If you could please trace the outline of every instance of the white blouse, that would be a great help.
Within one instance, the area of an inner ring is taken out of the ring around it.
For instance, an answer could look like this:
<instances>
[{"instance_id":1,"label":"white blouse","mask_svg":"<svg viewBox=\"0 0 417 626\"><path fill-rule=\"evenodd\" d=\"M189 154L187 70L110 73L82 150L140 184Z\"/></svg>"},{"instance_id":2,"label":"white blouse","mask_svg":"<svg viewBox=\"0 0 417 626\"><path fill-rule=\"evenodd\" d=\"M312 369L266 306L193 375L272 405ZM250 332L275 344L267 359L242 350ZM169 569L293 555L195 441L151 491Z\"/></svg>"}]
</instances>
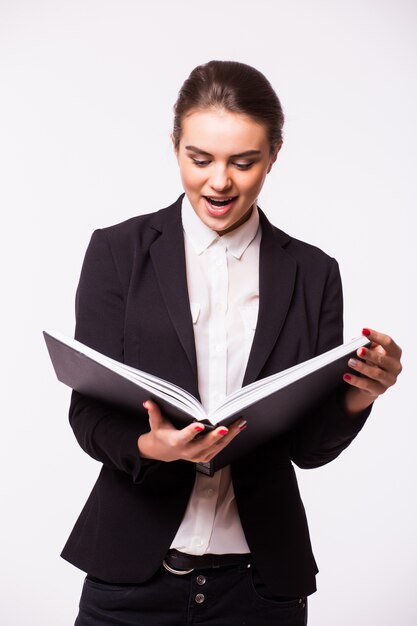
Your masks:
<instances>
[{"instance_id":1,"label":"white blouse","mask_svg":"<svg viewBox=\"0 0 417 626\"><path fill-rule=\"evenodd\" d=\"M258 210L253 211L248 221L229 233L221 236L202 223L185 195L182 205L182 219L184 231L188 290L192 315L198 368L198 382L201 401L207 411L211 410L228 395L241 387L256 327L259 304L259 256L261 235ZM182 522L170 547L189 554L200 555L207 553L245 553L249 551L238 514L230 471L230 467L225 467L212 477L197 473L193 490Z\"/></svg>"}]
</instances>

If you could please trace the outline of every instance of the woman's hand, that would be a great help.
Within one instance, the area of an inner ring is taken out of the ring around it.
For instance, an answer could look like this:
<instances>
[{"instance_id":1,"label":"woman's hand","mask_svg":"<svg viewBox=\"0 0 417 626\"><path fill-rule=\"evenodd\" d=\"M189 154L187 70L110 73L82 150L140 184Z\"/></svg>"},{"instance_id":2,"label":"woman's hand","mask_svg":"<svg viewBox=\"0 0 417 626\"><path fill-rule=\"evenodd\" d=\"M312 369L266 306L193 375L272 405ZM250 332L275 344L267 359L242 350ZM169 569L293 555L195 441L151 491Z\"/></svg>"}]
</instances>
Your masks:
<instances>
[{"instance_id":1,"label":"woman's hand","mask_svg":"<svg viewBox=\"0 0 417 626\"><path fill-rule=\"evenodd\" d=\"M246 427L246 422L240 419L228 428L222 426L196 439L196 436L204 431L204 424L193 423L180 430L176 429L162 414L157 404L149 400L143 404L148 411L150 427L150 431L140 436L138 440L139 453L144 458L169 462L181 459L194 462L208 462L230 443L233 438Z\"/></svg>"},{"instance_id":2,"label":"woman's hand","mask_svg":"<svg viewBox=\"0 0 417 626\"><path fill-rule=\"evenodd\" d=\"M351 387L347 392L345 398L345 407L349 413L354 414L359 413L365 409L390 387L394 385L402 369L400 360L402 352L400 347L389 336L373 330L363 329L362 333L372 341L370 348L359 348L356 353L360 359L349 359L348 366L362 375L356 376L350 372L345 374L343 378Z\"/></svg>"}]
</instances>

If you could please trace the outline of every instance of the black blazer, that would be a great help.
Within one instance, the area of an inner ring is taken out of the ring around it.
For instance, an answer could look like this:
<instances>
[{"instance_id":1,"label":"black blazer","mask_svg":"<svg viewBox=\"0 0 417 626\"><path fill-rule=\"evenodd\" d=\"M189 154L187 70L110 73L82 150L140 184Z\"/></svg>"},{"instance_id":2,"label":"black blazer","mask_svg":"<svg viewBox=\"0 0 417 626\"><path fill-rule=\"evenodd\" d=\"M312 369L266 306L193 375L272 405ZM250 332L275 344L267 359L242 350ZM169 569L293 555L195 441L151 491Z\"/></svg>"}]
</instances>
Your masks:
<instances>
[{"instance_id":1,"label":"black blazer","mask_svg":"<svg viewBox=\"0 0 417 626\"><path fill-rule=\"evenodd\" d=\"M180 197L173 205L154 213L133 218L117 225L94 232L85 257L76 298L76 338L111 357L174 382L198 397L196 355L187 287ZM147 415L141 406L136 413L130 413L73 392L70 410L70 422L79 443L86 452L103 464L99 477L62 552L63 557L89 574L110 582L142 582L152 576L160 566L181 522L194 483L195 465L184 461L171 462L141 461L137 446L137 438L148 429ZM275 594L287 596L307 595L315 591L316 564L312 553L306 519L292 462L303 468L314 468L333 460L352 440L363 426L370 410L354 420L344 413L336 394L324 405L309 414L297 429L274 439L231 465L232 479L242 525L255 562L265 583ZM244 379L244 384L286 368L342 343L342 292L337 262L316 248L293 238L271 225L261 211L260 286L259 317Z\"/></svg>"}]
</instances>

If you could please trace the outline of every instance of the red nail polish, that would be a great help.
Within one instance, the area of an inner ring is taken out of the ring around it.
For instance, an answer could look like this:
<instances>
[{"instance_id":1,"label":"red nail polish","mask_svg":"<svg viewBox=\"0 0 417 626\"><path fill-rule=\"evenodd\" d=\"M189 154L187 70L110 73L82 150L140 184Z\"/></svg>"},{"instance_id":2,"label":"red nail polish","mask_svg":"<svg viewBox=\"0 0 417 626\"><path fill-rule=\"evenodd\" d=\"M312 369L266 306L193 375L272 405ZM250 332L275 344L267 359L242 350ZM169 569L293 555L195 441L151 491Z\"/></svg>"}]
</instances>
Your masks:
<instances>
[{"instance_id":1,"label":"red nail polish","mask_svg":"<svg viewBox=\"0 0 417 626\"><path fill-rule=\"evenodd\" d=\"M198 432L202 432L205 428L204 427L200 425L196 425L194 428L194 430Z\"/></svg>"},{"instance_id":2,"label":"red nail polish","mask_svg":"<svg viewBox=\"0 0 417 626\"><path fill-rule=\"evenodd\" d=\"M225 436L228 432L228 430L224 428L223 428L217 432L221 436Z\"/></svg>"},{"instance_id":3,"label":"red nail polish","mask_svg":"<svg viewBox=\"0 0 417 626\"><path fill-rule=\"evenodd\" d=\"M343 379L346 381L350 381L352 377L348 374L347 373L343 375Z\"/></svg>"},{"instance_id":4,"label":"red nail polish","mask_svg":"<svg viewBox=\"0 0 417 626\"><path fill-rule=\"evenodd\" d=\"M368 328L363 328L362 333L363 335L368 336L372 333L371 332Z\"/></svg>"},{"instance_id":5,"label":"red nail polish","mask_svg":"<svg viewBox=\"0 0 417 626\"><path fill-rule=\"evenodd\" d=\"M359 356L363 357L364 356L365 356L367 352L366 348L364 348L362 347L359 351Z\"/></svg>"}]
</instances>

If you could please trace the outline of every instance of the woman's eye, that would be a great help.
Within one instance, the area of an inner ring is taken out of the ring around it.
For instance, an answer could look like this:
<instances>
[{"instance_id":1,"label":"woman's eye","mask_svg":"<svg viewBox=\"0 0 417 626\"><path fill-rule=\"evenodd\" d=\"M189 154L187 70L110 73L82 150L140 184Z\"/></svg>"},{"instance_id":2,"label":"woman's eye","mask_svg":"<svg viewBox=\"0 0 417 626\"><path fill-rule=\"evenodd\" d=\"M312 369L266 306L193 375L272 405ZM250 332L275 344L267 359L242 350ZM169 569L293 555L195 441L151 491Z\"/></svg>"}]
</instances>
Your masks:
<instances>
[{"instance_id":1,"label":"woman's eye","mask_svg":"<svg viewBox=\"0 0 417 626\"><path fill-rule=\"evenodd\" d=\"M210 165L211 161L209 160L201 160L194 158L192 158L192 163L199 167L205 167L209 165ZM245 163L235 162L234 161L233 165L240 170L245 170L250 168L254 163L254 162Z\"/></svg>"},{"instance_id":2,"label":"woman's eye","mask_svg":"<svg viewBox=\"0 0 417 626\"><path fill-rule=\"evenodd\" d=\"M241 163L237 162L233 164L237 167L237 168L242 170L249 169L253 164L253 162L245 163Z\"/></svg>"}]
</instances>

